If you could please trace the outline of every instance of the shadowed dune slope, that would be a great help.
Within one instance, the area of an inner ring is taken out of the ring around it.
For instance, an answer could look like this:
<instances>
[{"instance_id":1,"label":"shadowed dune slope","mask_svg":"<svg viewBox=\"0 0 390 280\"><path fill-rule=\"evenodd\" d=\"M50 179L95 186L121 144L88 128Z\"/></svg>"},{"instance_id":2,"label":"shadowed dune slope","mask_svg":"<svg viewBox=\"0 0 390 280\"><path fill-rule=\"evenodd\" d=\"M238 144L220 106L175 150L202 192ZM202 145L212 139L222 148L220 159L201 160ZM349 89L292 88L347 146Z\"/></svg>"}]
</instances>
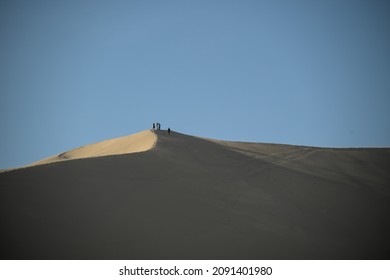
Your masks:
<instances>
[{"instance_id":1,"label":"shadowed dune slope","mask_svg":"<svg viewBox=\"0 0 390 280\"><path fill-rule=\"evenodd\" d=\"M157 144L150 150L140 153L80 159L30 167L0 174L0 199L2 255L6 259L388 259L390 248L390 176L388 170L390 163L390 149L327 149L284 145L212 141L173 132L170 136L164 131L157 131Z\"/></svg>"}]
</instances>

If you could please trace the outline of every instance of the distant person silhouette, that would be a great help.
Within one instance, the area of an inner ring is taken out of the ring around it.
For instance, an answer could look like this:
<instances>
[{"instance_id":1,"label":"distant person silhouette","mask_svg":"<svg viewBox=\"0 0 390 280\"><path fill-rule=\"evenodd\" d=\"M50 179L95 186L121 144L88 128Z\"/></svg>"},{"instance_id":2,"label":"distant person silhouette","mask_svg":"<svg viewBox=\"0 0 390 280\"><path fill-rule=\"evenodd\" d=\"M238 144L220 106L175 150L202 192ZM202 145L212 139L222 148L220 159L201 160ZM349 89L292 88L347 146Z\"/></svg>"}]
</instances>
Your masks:
<instances>
[{"instance_id":1,"label":"distant person silhouette","mask_svg":"<svg viewBox=\"0 0 390 280\"><path fill-rule=\"evenodd\" d=\"M153 130L155 130L156 126L155 127L155 123L153 123Z\"/></svg>"},{"instance_id":2,"label":"distant person silhouette","mask_svg":"<svg viewBox=\"0 0 390 280\"><path fill-rule=\"evenodd\" d=\"M169 136L171 132L171 129L169 127L168 130L167 129Z\"/></svg>"}]
</instances>

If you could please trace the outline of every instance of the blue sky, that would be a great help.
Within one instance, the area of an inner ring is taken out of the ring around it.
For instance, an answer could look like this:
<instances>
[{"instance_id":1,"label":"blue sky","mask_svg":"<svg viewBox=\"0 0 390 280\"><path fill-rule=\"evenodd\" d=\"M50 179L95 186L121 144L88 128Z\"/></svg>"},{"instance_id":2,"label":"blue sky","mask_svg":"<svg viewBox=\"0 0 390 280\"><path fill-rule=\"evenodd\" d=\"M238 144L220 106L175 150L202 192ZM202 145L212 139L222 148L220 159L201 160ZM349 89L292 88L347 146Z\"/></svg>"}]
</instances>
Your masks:
<instances>
[{"instance_id":1,"label":"blue sky","mask_svg":"<svg viewBox=\"0 0 390 280\"><path fill-rule=\"evenodd\" d=\"M130 134L150 128L152 123L159 121L165 130L168 126L182 133L219 139L332 147L390 147L390 42L389 38L390 6L387 1L294 1L290 0L184 1L115 1L55 1L26 1L0 1L0 117L1 123L0 168L17 167L86 144Z\"/></svg>"}]
</instances>

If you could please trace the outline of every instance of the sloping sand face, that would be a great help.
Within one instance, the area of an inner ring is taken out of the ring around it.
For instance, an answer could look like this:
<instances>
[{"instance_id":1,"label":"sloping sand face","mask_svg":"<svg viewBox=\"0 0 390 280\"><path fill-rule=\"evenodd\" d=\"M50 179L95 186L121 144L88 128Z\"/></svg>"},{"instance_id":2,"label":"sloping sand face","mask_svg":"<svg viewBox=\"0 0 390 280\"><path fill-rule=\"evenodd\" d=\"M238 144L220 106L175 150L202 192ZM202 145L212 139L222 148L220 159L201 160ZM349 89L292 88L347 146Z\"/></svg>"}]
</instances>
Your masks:
<instances>
[{"instance_id":1,"label":"sloping sand face","mask_svg":"<svg viewBox=\"0 0 390 280\"><path fill-rule=\"evenodd\" d=\"M145 130L138 133L108 140L84 146L38 161L29 165L31 166L55 162L66 160L106 156L125 154L133 153L142 152L152 149L156 144L157 138L156 134L149 130Z\"/></svg>"},{"instance_id":2,"label":"sloping sand face","mask_svg":"<svg viewBox=\"0 0 390 280\"><path fill-rule=\"evenodd\" d=\"M146 152L63 161L10 171L0 174L0 219L2 227L0 239L5 241L2 247L2 257L8 259L302 259L387 259L390 248L390 175L388 171L390 164L390 149L328 149L266 144L211 141L173 132L169 136L166 131L156 131L158 140L154 148Z\"/></svg>"}]
</instances>

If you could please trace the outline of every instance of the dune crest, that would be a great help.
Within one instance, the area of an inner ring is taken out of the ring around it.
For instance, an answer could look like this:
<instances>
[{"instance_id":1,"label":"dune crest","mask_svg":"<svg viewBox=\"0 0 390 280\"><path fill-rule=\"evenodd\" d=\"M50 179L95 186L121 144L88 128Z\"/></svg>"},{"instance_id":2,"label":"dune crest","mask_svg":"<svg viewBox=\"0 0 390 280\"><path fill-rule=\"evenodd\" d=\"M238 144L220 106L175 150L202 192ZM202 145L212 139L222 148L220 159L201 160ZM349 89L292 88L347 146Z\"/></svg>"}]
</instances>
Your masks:
<instances>
[{"instance_id":1,"label":"dune crest","mask_svg":"<svg viewBox=\"0 0 390 280\"><path fill-rule=\"evenodd\" d=\"M105 156L125 154L143 152L152 149L155 145L157 141L157 137L156 134L149 130L146 130L130 135L107 140L84 146L65 152L59 154L51 157L40 160L29 165L32 166L55 162L66 160L96 157Z\"/></svg>"}]
</instances>

